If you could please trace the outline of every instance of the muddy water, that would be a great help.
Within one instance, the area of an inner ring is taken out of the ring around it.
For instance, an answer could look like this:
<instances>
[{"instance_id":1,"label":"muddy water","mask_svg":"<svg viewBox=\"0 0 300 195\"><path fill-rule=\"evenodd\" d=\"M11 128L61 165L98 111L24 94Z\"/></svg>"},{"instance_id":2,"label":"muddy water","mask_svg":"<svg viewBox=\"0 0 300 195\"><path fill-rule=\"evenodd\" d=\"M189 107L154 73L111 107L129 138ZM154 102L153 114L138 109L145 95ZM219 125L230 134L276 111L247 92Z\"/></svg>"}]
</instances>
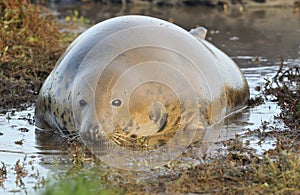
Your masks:
<instances>
[{"instance_id":1,"label":"muddy water","mask_svg":"<svg viewBox=\"0 0 300 195\"><path fill-rule=\"evenodd\" d=\"M259 8L243 9L238 6L224 12L215 8L197 7L160 8L154 7L138 7L104 6L99 4L87 5L81 5L65 4L61 5L51 4L50 8L64 14L68 13L73 9L78 9L81 14L96 22L115 16L125 14L144 14L166 19L171 19L177 24L187 29L200 25L205 26L209 31L207 38L216 45L231 56L239 64L249 83L252 97L257 97L261 93L254 89L258 86L263 87L265 82L264 78L270 78L275 75L279 65L279 55L284 57L286 66L300 66L300 13L293 13L291 8L271 8L265 9ZM44 180L52 176L66 173L73 166L62 138L50 132L41 132L32 125L34 107L27 110L22 112L12 112L0 114L0 160L4 165L0 164L0 168L6 169L6 174L0 169L0 194L15 193L30 194L39 193L43 187ZM253 130L261 126L264 121L281 128L285 128L280 120L273 117L279 113L279 107L274 103L268 101L258 107L244 109L235 119L228 122L223 128L220 140L229 139L237 133L242 135L249 130ZM246 137L252 147L259 153L274 147L275 140L270 139L258 144L258 140L254 137ZM188 161L194 159L182 159Z\"/></svg>"}]
</instances>

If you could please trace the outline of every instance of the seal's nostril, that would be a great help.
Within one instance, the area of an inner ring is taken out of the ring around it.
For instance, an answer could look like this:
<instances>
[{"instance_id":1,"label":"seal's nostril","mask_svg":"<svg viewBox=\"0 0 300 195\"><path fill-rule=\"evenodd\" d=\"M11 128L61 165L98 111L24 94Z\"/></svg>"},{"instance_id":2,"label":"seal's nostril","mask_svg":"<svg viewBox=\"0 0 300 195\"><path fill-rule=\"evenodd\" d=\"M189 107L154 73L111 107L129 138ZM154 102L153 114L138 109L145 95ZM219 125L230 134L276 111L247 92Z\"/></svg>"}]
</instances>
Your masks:
<instances>
[{"instance_id":1,"label":"seal's nostril","mask_svg":"<svg viewBox=\"0 0 300 195\"><path fill-rule=\"evenodd\" d=\"M115 106L119 107L122 103L122 101L118 99L114 99L116 100L113 100L111 104L114 106Z\"/></svg>"},{"instance_id":2,"label":"seal's nostril","mask_svg":"<svg viewBox=\"0 0 300 195\"><path fill-rule=\"evenodd\" d=\"M130 135L131 138L135 138L139 137L135 134Z\"/></svg>"}]
</instances>

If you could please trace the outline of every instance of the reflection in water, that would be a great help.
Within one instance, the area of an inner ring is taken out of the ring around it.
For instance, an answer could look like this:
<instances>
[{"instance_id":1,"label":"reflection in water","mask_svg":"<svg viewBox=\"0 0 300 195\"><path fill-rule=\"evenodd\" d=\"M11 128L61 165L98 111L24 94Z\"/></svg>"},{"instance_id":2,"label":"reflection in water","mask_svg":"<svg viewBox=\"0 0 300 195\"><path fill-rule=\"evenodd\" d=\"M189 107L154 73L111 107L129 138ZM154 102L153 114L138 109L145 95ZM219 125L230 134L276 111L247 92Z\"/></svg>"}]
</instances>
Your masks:
<instances>
[{"instance_id":1,"label":"reflection in water","mask_svg":"<svg viewBox=\"0 0 300 195\"><path fill-rule=\"evenodd\" d=\"M7 172L4 176L1 171L3 164L0 164L0 194L6 194L9 192L19 192L31 194L35 193L35 189L42 187L45 178L51 175L66 171L67 167L71 166L72 164L68 157L64 140L59 136L49 132L36 131L36 129L30 122L33 118L28 115L34 116L34 108L32 107L25 111L19 112L9 112L5 114L0 114L0 162L3 162L6 168ZM22 167L22 172L18 174L15 168L18 161L19 166ZM55 173L51 172L55 168Z\"/></svg>"},{"instance_id":2,"label":"reflection in water","mask_svg":"<svg viewBox=\"0 0 300 195\"><path fill-rule=\"evenodd\" d=\"M66 138L63 138L61 135L53 133L53 131L47 131L35 129L35 136L36 148L45 152L40 152L38 153L47 154L60 153L60 154L64 153L67 154L67 152L62 152L67 150Z\"/></svg>"},{"instance_id":3,"label":"reflection in water","mask_svg":"<svg viewBox=\"0 0 300 195\"><path fill-rule=\"evenodd\" d=\"M52 9L57 10L62 16L71 15L73 10L79 10L80 14L90 19L94 23L102 21L109 18L122 15L133 14L149 15L167 20L170 20L188 30L199 25L206 27L209 31L208 38L213 43L231 56L260 56L269 60L269 65L277 61L280 55L286 58L299 58L300 54L300 44L299 40L300 32L300 12L293 12L293 8L289 7L285 8L245 8L238 6L232 7L226 12L214 8L202 6L163 7L135 5L129 5L125 8L120 5L105 5L97 3L91 3L89 4L74 5L72 4L52 4L48 6ZM243 68L246 65L242 64Z\"/></svg>"}]
</instances>

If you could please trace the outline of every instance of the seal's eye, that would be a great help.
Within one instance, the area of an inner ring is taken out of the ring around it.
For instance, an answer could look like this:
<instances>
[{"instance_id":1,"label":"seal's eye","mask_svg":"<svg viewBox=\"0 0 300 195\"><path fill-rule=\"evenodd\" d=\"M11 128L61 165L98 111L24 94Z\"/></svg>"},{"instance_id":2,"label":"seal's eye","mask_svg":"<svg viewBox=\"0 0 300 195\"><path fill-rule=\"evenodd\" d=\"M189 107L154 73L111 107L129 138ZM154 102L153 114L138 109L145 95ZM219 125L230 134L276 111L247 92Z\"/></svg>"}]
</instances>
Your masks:
<instances>
[{"instance_id":1,"label":"seal's eye","mask_svg":"<svg viewBox=\"0 0 300 195\"><path fill-rule=\"evenodd\" d=\"M121 100L117 99L115 100L113 100L111 104L114 106L115 106L119 107L121 104L122 103Z\"/></svg>"},{"instance_id":2,"label":"seal's eye","mask_svg":"<svg viewBox=\"0 0 300 195\"><path fill-rule=\"evenodd\" d=\"M79 102L80 107L82 108L87 105L87 102L85 100L81 99Z\"/></svg>"}]
</instances>

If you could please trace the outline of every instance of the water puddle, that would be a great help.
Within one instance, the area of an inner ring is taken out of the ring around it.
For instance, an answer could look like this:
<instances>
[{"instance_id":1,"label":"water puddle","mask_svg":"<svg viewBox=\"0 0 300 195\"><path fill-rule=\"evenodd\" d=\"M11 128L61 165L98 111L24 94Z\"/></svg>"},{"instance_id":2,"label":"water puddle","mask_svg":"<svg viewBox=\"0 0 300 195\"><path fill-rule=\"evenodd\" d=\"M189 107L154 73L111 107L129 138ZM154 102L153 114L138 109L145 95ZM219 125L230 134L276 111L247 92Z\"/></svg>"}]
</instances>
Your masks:
<instances>
[{"instance_id":1,"label":"water puddle","mask_svg":"<svg viewBox=\"0 0 300 195\"><path fill-rule=\"evenodd\" d=\"M33 124L34 108L32 107L24 111L20 112L13 110L4 114L0 114L0 161L4 163L0 165L0 168L2 166L2 173L0 170L0 193L5 192L15 193L19 192L31 194L42 186L48 176L59 173L60 168L64 172L66 169L62 162L66 162L66 165L70 166L72 162L67 159L68 152L63 148L66 148L62 138L59 136L49 132L41 132L35 128ZM54 169L53 166L57 170L56 173L49 171ZM3 171L4 167L6 170L6 175Z\"/></svg>"}]
</instances>

